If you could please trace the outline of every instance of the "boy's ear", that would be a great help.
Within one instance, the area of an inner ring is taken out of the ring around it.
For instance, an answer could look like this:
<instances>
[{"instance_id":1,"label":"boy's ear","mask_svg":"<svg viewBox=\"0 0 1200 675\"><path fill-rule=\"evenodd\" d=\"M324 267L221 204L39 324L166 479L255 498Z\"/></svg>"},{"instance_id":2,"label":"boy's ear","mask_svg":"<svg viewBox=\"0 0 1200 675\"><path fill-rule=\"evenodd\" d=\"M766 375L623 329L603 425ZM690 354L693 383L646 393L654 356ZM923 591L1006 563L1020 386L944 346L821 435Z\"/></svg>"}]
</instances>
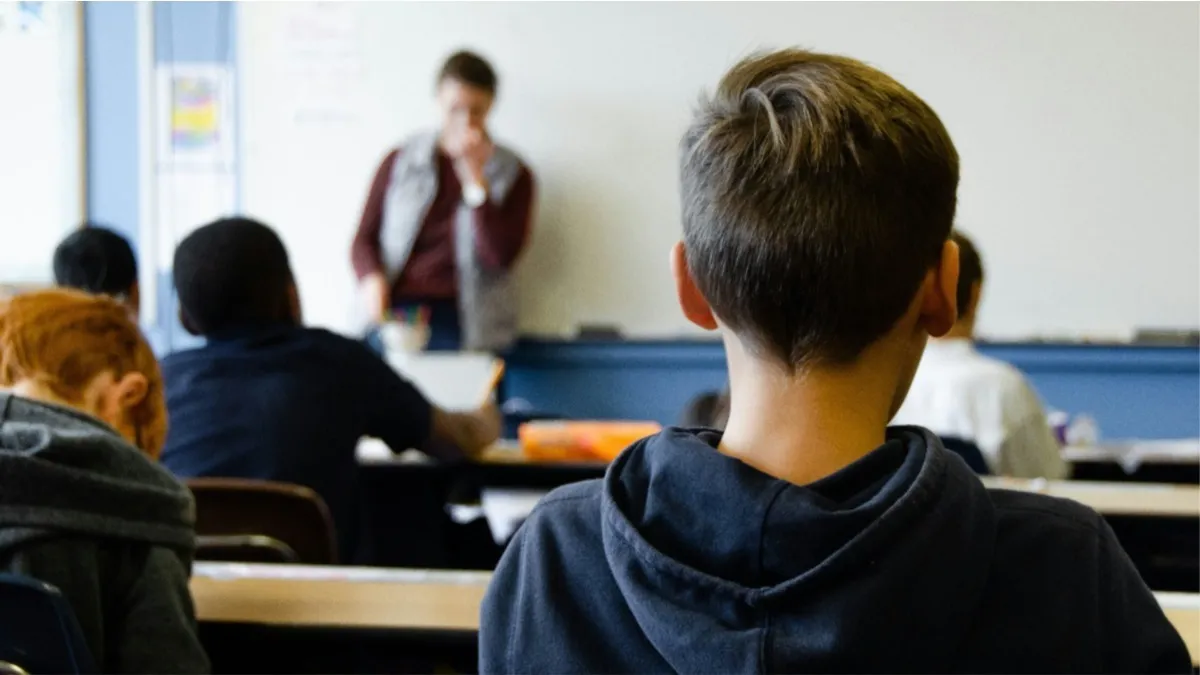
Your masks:
<instances>
[{"instance_id":1,"label":"boy's ear","mask_svg":"<svg viewBox=\"0 0 1200 675\"><path fill-rule=\"evenodd\" d=\"M289 284L288 291L288 306L289 316L297 326L303 325L303 317L302 306L299 295L298 288L294 281Z\"/></svg>"},{"instance_id":2,"label":"boy's ear","mask_svg":"<svg viewBox=\"0 0 1200 675\"><path fill-rule=\"evenodd\" d=\"M140 372L129 372L114 383L113 395L116 403L122 409L131 409L142 403L148 394L149 388L148 378Z\"/></svg>"},{"instance_id":3,"label":"boy's ear","mask_svg":"<svg viewBox=\"0 0 1200 675\"><path fill-rule=\"evenodd\" d=\"M706 330L715 330L718 326L716 319L707 301L696 285L690 273L683 241L674 244L671 253L671 268L676 284L679 303L685 317L694 324Z\"/></svg>"},{"instance_id":4,"label":"boy's ear","mask_svg":"<svg viewBox=\"0 0 1200 675\"><path fill-rule=\"evenodd\" d=\"M927 332L934 337L945 335L954 325L957 320L957 286L959 274L959 249L957 244L950 239L944 243L939 261L930 271L924 284L920 315L920 321Z\"/></svg>"},{"instance_id":5,"label":"boy's ear","mask_svg":"<svg viewBox=\"0 0 1200 675\"><path fill-rule=\"evenodd\" d=\"M178 310L178 316L181 326L190 334L194 336L200 337L201 333L193 323L182 306L180 306Z\"/></svg>"},{"instance_id":6,"label":"boy's ear","mask_svg":"<svg viewBox=\"0 0 1200 675\"><path fill-rule=\"evenodd\" d=\"M139 282L135 280L131 286L128 293L128 302L131 308L134 312L135 316L140 315L140 286Z\"/></svg>"}]
</instances>

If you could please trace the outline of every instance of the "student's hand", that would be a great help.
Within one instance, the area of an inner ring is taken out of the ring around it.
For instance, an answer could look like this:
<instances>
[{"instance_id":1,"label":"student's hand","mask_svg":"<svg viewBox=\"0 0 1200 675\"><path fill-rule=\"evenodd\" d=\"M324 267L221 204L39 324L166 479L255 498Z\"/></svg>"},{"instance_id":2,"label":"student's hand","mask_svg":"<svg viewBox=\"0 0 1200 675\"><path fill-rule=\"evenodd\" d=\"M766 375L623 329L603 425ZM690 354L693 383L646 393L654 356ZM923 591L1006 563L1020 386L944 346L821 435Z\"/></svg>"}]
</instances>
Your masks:
<instances>
[{"instance_id":1,"label":"student's hand","mask_svg":"<svg viewBox=\"0 0 1200 675\"><path fill-rule=\"evenodd\" d=\"M492 403L474 412L454 413L436 409L434 413L434 425L433 434L435 438L450 442L471 458L475 458L499 438L502 425L502 418L496 405Z\"/></svg>"},{"instance_id":2,"label":"student's hand","mask_svg":"<svg viewBox=\"0 0 1200 675\"><path fill-rule=\"evenodd\" d=\"M463 415L463 424L462 441L459 447L472 458L476 458L487 448L497 441L502 431L502 417L495 403L490 403L476 411Z\"/></svg>"},{"instance_id":3,"label":"student's hand","mask_svg":"<svg viewBox=\"0 0 1200 675\"><path fill-rule=\"evenodd\" d=\"M386 277L381 271L367 275L360 281L360 288L370 320L377 324L382 323L390 308L390 291Z\"/></svg>"}]
</instances>

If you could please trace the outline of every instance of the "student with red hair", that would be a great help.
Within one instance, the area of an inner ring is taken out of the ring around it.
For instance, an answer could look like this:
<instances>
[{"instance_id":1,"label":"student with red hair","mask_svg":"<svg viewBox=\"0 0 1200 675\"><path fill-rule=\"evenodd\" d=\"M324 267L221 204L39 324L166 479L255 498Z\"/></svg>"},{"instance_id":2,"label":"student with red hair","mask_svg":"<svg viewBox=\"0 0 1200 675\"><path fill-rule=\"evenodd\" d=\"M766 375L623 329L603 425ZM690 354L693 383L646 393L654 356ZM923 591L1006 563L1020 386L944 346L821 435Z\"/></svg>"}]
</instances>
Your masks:
<instances>
[{"instance_id":1,"label":"student with red hair","mask_svg":"<svg viewBox=\"0 0 1200 675\"><path fill-rule=\"evenodd\" d=\"M194 548L194 506L189 491L155 462L166 438L166 413L161 376L153 353L124 306L114 299L61 289L25 294L0 302L0 488L0 570L29 576L58 587L72 606L99 672L206 672L210 666L199 641L188 581Z\"/></svg>"}]
</instances>

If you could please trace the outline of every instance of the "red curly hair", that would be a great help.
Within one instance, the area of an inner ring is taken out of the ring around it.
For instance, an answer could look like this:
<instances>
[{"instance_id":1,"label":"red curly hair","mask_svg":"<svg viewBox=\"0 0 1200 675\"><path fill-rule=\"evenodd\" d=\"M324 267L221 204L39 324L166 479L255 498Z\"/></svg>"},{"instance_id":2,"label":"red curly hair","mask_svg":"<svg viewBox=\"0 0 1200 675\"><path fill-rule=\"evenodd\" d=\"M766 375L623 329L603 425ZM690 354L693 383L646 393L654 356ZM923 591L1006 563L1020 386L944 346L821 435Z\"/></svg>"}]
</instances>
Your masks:
<instances>
[{"instance_id":1,"label":"red curly hair","mask_svg":"<svg viewBox=\"0 0 1200 675\"><path fill-rule=\"evenodd\" d=\"M148 384L146 395L130 412L131 420L138 432L138 444L143 452L155 459L160 454L166 437L167 417L161 372L151 348L124 305L113 299L65 289L52 289L21 294L0 301L0 387L11 387L23 380L33 381L45 386L66 402L81 402L86 387L97 377L108 370L117 380L132 372L143 374Z\"/></svg>"}]
</instances>

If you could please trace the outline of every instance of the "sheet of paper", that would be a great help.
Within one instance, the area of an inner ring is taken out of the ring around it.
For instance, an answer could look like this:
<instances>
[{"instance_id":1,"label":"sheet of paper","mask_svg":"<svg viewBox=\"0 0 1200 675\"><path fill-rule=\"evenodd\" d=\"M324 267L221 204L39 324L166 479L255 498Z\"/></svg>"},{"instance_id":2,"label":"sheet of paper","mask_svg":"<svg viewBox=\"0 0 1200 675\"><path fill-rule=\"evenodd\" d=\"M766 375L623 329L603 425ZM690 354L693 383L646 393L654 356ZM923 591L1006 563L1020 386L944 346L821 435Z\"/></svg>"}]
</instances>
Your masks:
<instances>
[{"instance_id":1,"label":"sheet of paper","mask_svg":"<svg viewBox=\"0 0 1200 675\"><path fill-rule=\"evenodd\" d=\"M1143 463L1156 464L1188 464L1200 462L1200 439L1158 439L1153 440L1143 440L1106 442L1096 447L1082 446L1064 448L1063 458L1070 462L1109 461L1117 463L1128 473L1134 473Z\"/></svg>"},{"instance_id":2,"label":"sheet of paper","mask_svg":"<svg viewBox=\"0 0 1200 675\"><path fill-rule=\"evenodd\" d=\"M356 449L356 457L360 463L414 464L428 464L434 462L429 456L416 449L390 449L385 442L379 439L366 437L360 440Z\"/></svg>"},{"instance_id":3,"label":"sheet of paper","mask_svg":"<svg viewBox=\"0 0 1200 675\"><path fill-rule=\"evenodd\" d=\"M494 540L498 544L504 545L528 517L540 501L549 492L540 490L497 488L486 488L481 491L481 507Z\"/></svg>"},{"instance_id":4,"label":"sheet of paper","mask_svg":"<svg viewBox=\"0 0 1200 675\"><path fill-rule=\"evenodd\" d=\"M494 388L496 368L503 365L500 360L488 353L411 353L395 352L388 354L387 359L390 365L412 383L432 402L445 410L462 411L477 409L484 404Z\"/></svg>"}]
</instances>

